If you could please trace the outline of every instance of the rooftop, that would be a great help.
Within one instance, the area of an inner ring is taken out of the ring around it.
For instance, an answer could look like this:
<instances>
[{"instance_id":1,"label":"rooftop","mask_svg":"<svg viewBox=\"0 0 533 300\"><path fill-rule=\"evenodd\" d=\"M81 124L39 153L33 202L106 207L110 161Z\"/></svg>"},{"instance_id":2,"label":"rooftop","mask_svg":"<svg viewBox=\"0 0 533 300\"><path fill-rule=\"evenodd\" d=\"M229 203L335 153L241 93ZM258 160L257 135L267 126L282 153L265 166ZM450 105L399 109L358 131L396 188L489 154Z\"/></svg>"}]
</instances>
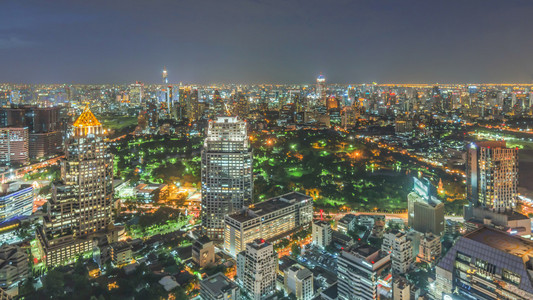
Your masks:
<instances>
[{"instance_id":1,"label":"rooftop","mask_svg":"<svg viewBox=\"0 0 533 300\"><path fill-rule=\"evenodd\" d=\"M509 235L504 232L494 229L487 227L482 227L482 228L466 235L464 237L482 244L486 245L490 247L519 257L523 257L527 255L533 256L533 241L526 240L516 236Z\"/></svg>"},{"instance_id":2,"label":"rooftop","mask_svg":"<svg viewBox=\"0 0 533 300\"><path fill-rule=\"evenodd\" d=\"M73 124L74 127L81 127L96 126L100 126L101 124L90 110L88 105L87 104L82 113Z\"/></svg>"},{"instance_id":3,"label":"rooftop","mask_svg":"<svg viewBox=\"0 0 533 300\"><path fill-rule=\"evenodd\" d=\"M262 202L250 205L249 208L237 213L232 214L228 216L240 222L244 222L252 219L266 215L276 211L290 206L302 201L307 201L312 200L312 197L306 195L298 192L292 192L287 194L286 194L266 200Z\"/></svg>"},{"instance_id":4,"label":"rooftop","mask_svg":"<svg viewBox=\"0 0 533 300\"><path fill-rule=\"evenodd\" d=\"M217 273L209 277L202 281L201 282L201 286L206 289L209 290L212 295L219 295L226 292L226 291L234 288L235 284L232 282L225 276L221 273Z\"/></svg>"}]
</instances>

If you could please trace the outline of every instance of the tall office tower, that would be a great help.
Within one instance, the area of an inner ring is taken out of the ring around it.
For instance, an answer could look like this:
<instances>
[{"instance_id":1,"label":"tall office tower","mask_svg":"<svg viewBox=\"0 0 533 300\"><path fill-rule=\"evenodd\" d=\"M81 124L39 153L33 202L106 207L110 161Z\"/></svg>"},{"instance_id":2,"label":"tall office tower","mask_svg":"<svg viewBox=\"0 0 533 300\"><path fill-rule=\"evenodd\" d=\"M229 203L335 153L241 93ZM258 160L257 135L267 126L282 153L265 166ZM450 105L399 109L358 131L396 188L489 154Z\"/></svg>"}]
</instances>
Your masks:
<instances>
[{"instance_id":1,"label":"tall office tower","mask_svg":"<svg viewBox=\"0 0 533 300\"><path fill-rule=\"evenodd\" d=\"M162 82L164 85L168 84L168 75L167 71L165 66L162 72Z\"/></svg>"},{"instance_id":2,"label":"tall office tower","mask_svg":"<svg viewBox=\"0 0 533 300\"><path fill-rule=\"evenodd\" d=\"M21 184L17 182L9 182L0 184L0 223L8 222L8 221L29 216L32 214L34 199L34 194L32 185L28 184Z\"/></svg>"},{"instance_id":3,"label":"tall office tower","mask_svg":"<svg viewBox=\"0 0 533 300\"><path fill-rule=\"evenodd\" d=\"M207 130L207 134L202 152L202 160L201 177L202 185L201 189L202 195L202 231L210 238L214 240L222 240L224 231L224 217L229 214L240 210L252 200L253 179L252 166L252 151L247 132L247 123L236 117L219 117L214 121L210 121Z\"/></svg>"},{"instance_id":4,"label":"tall office tower","mask_svg":"<svg viewBox=\"0 0 533 300\"><path fill-rule=\"evenodd\" d=\"M390 254L366 244L349 249L341 252L338 261L338 299L347 300L366 299L378 299L378 295L381 281L390 275Z\"/></svg>"},{"instance_id":5,"label":"tall office tower","mask_svg":"<svg viewBox=\"0 0 533 300\"><path fill-rule=\"evenodd\" d=\"M29 141L28 128L24 127L5 127L0 129L0 166L5 165L10 165L13 163L17 163L21 164L25 163L29 161Z\"/></svg>"},{"instance_id":6,"label":"tall office tower","mask_svg":"<svg viewBox=\"0 0 533 300\"><path fill-rule=\"evenodd\" d=\"M329 222L323 221L314 221L312 225L312 243L317 246L323 249L331 244L332 238L332 230L331 225Z\"/></svg>"},{"instance_id":7,"label":"tall office tower","mask_svg":"<svg viewBox=\"0 0 533 300\"><path fill-rule=\"evenodd\" d=\"M312 220L313 216L313 201L312 197L296 192L291 192L250 206L242 211L225 216L224 221L224 249L230 254L234 256L245 249L246 245L256 239L261 238L271 240L271 241L283 238L291 231L308 226Z\"/></svg>"},{"instance_id":8,"label":"tall office tower","mask_svg":"<svg viewBox=\"0 0 533 300\"><path fill-rule=\"evenodd\" d=\"M236 97L236 100L234 108L234 114L242 119L246 119L248 115L249 111L249 100L247 99L245 94L241 91L239 91Z\"/></svg>"},{"instance_id":9,"label":"tall office tower","mask_svg":"<svg viewBox=\"0 0 533 300\"><path fill-rule=\"evenodd\" d=\"M533 298L533 281L530 275L533 271L532 261L533 244L531 240L520 238L492 228L484 227L459 238L437 265L436 270L435 288L433 290L433 299L479 299L483 300L494 299L519 299L524 300Z\"/></svg>"},{"instance_id":10,"label":"tall office tower","mask_svg":"<svg viewBox=\"0 0 533 300\"><path fill-rule=\"evenodd\" d=\"M135 83L130 85L129 88L129 97L130 103L134 104L135 105L139 105L142 103L144 90L143 92L143 86L142 82L137 82Z\"/></svg>"},{"instance_id":11,"label":"tall office tower","mask_svg":"<svg viewBox=\"0 0 533 300\"><path fill-rule=\"evenodd\" d=\"M392 265L392 274L401 274L405 273L409 271L413 262L413 251L411 241L406 234L398 231L392 231L385 234L382 245L382 251L388 252L390 254Z\"/></svg>"},{"instance_id":12,"label":"tall office tower","mask_svg":"<svg viewBox=\"0 0 533 300\"><path fill-rule=\"evenodd\" d=\"M444 204L437 198L435 189L429 181L425 178L421 180L414 178L414 187L412 192L408 194L408 225L413 229L419 232L424 233L430 232L436 235L441 235L444 230Z\"/></svg>"},{"instance_id":13,"label":"tall office tower","mask_svg":"<svg viewBox=\"0 0 533 300\"><path fill-rule=\"evenodd\" d=\"M507 210L512 210L517 206L518 164L518 149L514 148L506 148L506 141L494 141L492 142L482 142L472 143L467 153L467 196L469 201L473 206L477 206L501 212Z\"/></svg>"},{"instance_id":14,"label":"tall office tower","mask_svg":"<svg viewBox=\"0 0 533 300\"><path fill-rule=\"evenodd\" d=\"M60 117L60 107L48 107L44 108L32 106L11 106L13 107L0 109L0 127L27 127L29 134L29 157L36 158L44 157L56 154L60 152L62 148L62 132Z\"/></svg>"},{"instance_id":15,"label":"tall office tower","mask_svg":"<svg viewBox=\"0 0 533 300\"><path fill-rule=\"evenodd\" d=\"M214 90L213 101L213 110L212 108L213 117L223 116L227 116L225 104L218 90Z\"/></svg>"},{"instance_id":16,"label":"tall office tower","mask_svg":"<svg viewBox=\"0 0 533 300\"><path fill-rule=\"evenodd\" d=\"M289 294L293 294L296 299L303 300L309 300L313 299L314 294L313 285L313 273L308 269L299 264L296 264L288 268L284 275L284 285L285 291Z\"/></svg>"},{"instance_id":17,"label":"tall office tower","mask_svg":"<svg viewBox=\"0 0 533 300\"><path fill-rule=\"evenodd\" d=\"M73 262L77 255L90 251L98 244L92 241L106 235L113 225L112 211L113 189L112 185L113 177L113 156L109 153L105 132L101 124L87 107L74 123L67 137L65 148L65 157L61 162L61 183L52 186L52 197L49 203L48 214L44 217L43 226L39 231L38 237L48 267ZM102 239L107 241L107 237Z\"/></svg>"},{"instance_id":18,"label":"tall office tower","mask_svg":"<svg viewBox=\"0 0 533 300\"><path fill-rule=\"evenodd\" d=\"M317 101L316 105L325 106L326 104L326 79L321 73L317 78L316 93Z\"/></svg>"},{"instance_id":19,"label":"tall office tower","mask_svg":"<svg viewBox=\"0 0 533 300\"><path fill-rule=\"evenodd\" d=\"M237 257L237 279L241 282L245 292L251 300L259 300L267 298L275 292L277 272L277 255L273 248L273 245L262 239L258 239L253 242L246 245L246 251L241 252Z\"/></svg>"},{"instance_id":20,"label":"tall office tower","mask_svg":"<svg viewBox=\"0 0 533 300\"><path fill-rule=\"evenodd\" d=\"M198 95L198 91L199 90L195 89L190 92L190 93L186 108L187 116L189 122L195 122L199 120L201 116L200 111L200 105Z\"/></svg>"}]
</instances>

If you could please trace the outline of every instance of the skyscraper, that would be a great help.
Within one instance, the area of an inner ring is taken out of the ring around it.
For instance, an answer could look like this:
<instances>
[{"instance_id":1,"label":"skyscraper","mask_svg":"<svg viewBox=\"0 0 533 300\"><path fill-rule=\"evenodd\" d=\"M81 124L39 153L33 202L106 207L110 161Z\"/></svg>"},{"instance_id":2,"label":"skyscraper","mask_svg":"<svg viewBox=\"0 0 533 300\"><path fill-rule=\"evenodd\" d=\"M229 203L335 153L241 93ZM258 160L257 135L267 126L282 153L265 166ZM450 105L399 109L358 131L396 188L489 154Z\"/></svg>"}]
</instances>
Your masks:
<instances>
[{"instance_id":1,"label":"skyscraper","mask_svg":"<svg viewBox=\"0 0 533 300\"><path fill-rule=\"evenodd\" d=\"M273 245L262 239L258 239L246 245L246 250L238 254L237 261L237 279L241 281L244 289L250 299L255 300L265 299L270 296L275 292L277 267L277 256L273 249Z\"/></svg>"},{"instance_id":2,"label":"skyscraper","mask_svg":"<svg viewBox=\"0 0 533 300\"><path fill-rule=\"evenodd\" d=\"M87 106L79 117L74 123L68 135L65 148L65 157L61 162L61 182L52 186L52 198L49 203L48 213L44 218L43 226L38 233L39 242L48 266L53 266L73 262L77 255L91 251L100 244L97 235L104 236L113 225L112 210L112 201L113 159L107 148L108 148L105 132L101 124L92 113Z\"/></svg>"},{"instance_id":3,"label":"skyscraper","mask_svg":"<svg viewBox=\"0 0 533 300\"><path fill-rule=\"evenodd\" d=\"M316 106L317 105L326 106L326 79L321 73L317 78L316 94L317 100Z\"/></svg>"},{"instance_id":4,"label":"skyscraper","mask_svg":"<svg viewBox=\"0 0 533 300\"><path fill-rule=\"evenodd\" d=\"M514 148L506 148L506 141L493 141L489 142L482 142L472 143L467 152L467 197L469 201L473 206L486 208L501 212L507 210L513 210L516 206L517 202L518 168L518 149Z\"/></svg>"},{"instance_id":5,"label":"skyscraper","mask_svg":"<svg viewBox=\"0 0 533 300\"><path fill-rule=\"evenodd\" d=\"M165 66L162 72L162 81L164 85L168 84L168 74L166 68Z\"/></svg>"},{"instance_id":6,"label":"skyscraper","mask_svg":"<svg viewBox=\"0 0 533 300\"><path fill-rule=\"evenodd\" d=\"M213 240L222 240L224 229L224 216L240 210L252 200L253 179L252 168L252 152L247 133L247 123L236 117L220 117L208 124L207 134L202 152L202 164L201 173L202 185L201 189L202 195L202 228L204 233Z\"/></svg>"}]
</instances>

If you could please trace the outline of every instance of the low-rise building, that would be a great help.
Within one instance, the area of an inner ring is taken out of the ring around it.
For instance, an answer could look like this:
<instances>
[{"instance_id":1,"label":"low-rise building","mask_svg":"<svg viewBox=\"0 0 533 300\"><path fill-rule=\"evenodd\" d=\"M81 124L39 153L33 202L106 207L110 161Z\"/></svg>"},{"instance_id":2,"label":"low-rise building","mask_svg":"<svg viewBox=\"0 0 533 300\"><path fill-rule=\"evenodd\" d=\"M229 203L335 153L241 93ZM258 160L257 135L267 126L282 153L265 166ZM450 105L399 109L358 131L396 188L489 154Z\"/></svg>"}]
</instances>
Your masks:
<instances>
[{"instance_id":1,"label":"low-rise building","mask_svg":"<svg viewBox=\"0 0 533 300\"><path fill-rule=\"evenodd\" d=\"M338 221L337 228L338 231L344 234L346 234L349 232L354 230L356 225L357 225L357 219L356 215L352 214L347 214L344 216Z\"/></svg>"},{"instance_id":2,"label":"low-rise building","mask_svg":"<svg viewBox=\"0 0 533 300\"><path fill-rule=\"evenodd\" d=\"M0 288L7 288L16 284L29 276L29 267L28 254L24 250L17 246L13 245L4 245L0 247Z\"/></svg>"},{"instance_id":3,"label":"low-rise building","mask_svg":"<svg viewBox=\"0 0 533 300\"><path fill-rule=\"evenodd\" d=\"M202 236L196 240L193 244L192 249L192 260L201 268L211 265L215 263L215 248L213 242L206 236Z\"/></svg>"},{"instance_id":4,"label":"low-rise building","mask_svg":"<svg viewBox=\"0 0 533 300\"><path fill-rule=\"evenodd\" d=\"M200 282L200 298L203 300L240 300L240 291L237 285L231 281L225 276L221 273L217 273L205 279Z\"/></svg>"},{"instance_id":5,"label":"low-rise building","mask_svg":"<svg viewBox=\"0 0 533 300\"><path fill-rule=\"evenodd\" d=\"M126 242L117 242L112 244L111 243L110 249L112 262L117 266L121 266L129 264L132 262L132 248L130 244Z\"/></svg>"}]
</instances>

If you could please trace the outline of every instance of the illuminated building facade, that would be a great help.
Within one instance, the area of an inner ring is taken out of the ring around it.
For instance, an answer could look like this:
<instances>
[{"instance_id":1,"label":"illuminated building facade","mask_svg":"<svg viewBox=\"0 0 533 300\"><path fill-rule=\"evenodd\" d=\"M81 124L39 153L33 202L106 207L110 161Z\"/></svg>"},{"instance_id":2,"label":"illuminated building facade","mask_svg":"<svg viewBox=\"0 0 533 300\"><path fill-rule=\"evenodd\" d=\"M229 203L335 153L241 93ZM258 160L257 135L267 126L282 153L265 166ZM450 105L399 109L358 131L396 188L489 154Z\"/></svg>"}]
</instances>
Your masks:
<instances>
[{"instance_id":1,"label":"illuminated building facade","mask_svg":"<svg viewBox=\"0 0 533 300\"><path fill-rule=\"evenodd\" d=\"M518 192L517 190L518 180L518 149L514 148L506 148L506 141L492 141L490 142L479 142L471 144L467 152L467 197L470 203L476 207L481 207L500 212L516 209Z\"/></svg>"},{"instance_id":2,"label":"illuminated building facade","mask_svg":"<svg viewBox=\"0 0 533 300\"><path fill-rule=\"evenodd\" d=\"M414 188L412 192L408 194L408 226L417 231L423 233L431 232L436 235L441 235L444 230L444 205L436 196L435 189L427 179L422 179L414 178Z\"/></svg>"},{"instance_id":3,"label":"illuminated building facade","mask_svg":"<svg viewBox=\"0 0 533 300\"><path fill-rule=\"evenodd\" d=\"M0 223L2 223L18 218L31 215L32 214L34 199L33 187L28 184L21 184L17 182L0 183Z\"/></svg>"},{"instance_id":4,"label":"illuminated building facade","mask_svg":"<svg viewBox=\"0 0 533 300\"><path fill-rule=\"evenodd\" d=\"M312 243L317 246L323 249L330 245L332 241L332 230L331 225L329 222L318 220L320 221L314 221L312 225Z\"/></svg>"},{"instance_id":5,"label":"illuminated building facade","mask_svg":"<svg viewBox=\"0 0 533 300\"><path fill-rule=\"evenodd\" d=\"M390 267L391 263L389 254L381 250L365 244L357 247L353 247L347 250L342 251L338 259L338 299L346 300L367 299L378 299L378 286L382 286L387 284L386 280L390 278Z\"/></svg>"},{"instance_id":6,"label":"illuminated building facade","mask_svg":"<svg viewBox=\"0 0 533 300\"><path fill-rule=\"evenodd\" d=\"M201 180L202 184L201 190L202 194L202 210L201 215L203 233L213 240L224 240L224 216L239 211L251 202L253 186L252 159L252 151L247 133L247 123L236 117L219 117L214 121L210 121L207 130L207 134L202 152Z\"/></svg>"},{"instance_id":7,"label":"illuminated building facade","mask_svg":"<svg viewBox=\"0 0 533 300\"><path fill-rule=\"evenodd\" d=\"M326 78L321 73L317 78L316 90L317 104L318 105L325 106L326 104Z\"/></svg>"},{"instance_id":8,"label":"illuminated building facade","mask_svg":"<svg viewBox=\"0 0 533 300\"><path fill-rule=\"evenodd\" d=\"M60 107L54 107L16 106L8 108L0 108L0 127L8 127L27 128L29 141L28 144L28 153L31 158L41 158L59 153L62 149L62 137L60 117Z\"/></svg>"},{"instance_id":9,"label":"illuminated building facade","mask_svg":"<svg viewBox=\"0 0 533 300\"><path fill-rule=\"evenodd\" d=\"M404 232L394 231L389 232L384 235L382 246L382 250L390 254L392 269L392 274L400 274L407 273L410 269L413 262L413 255L412 242Z\"/></svg>"},{"instance_id":10,"label":"illuminated building facade","mask_svg":"<svg viewBox=\"0 0 533 300\"><path fill-rule=\"evenodd\" d=\"M297 192L293 192L252 205L243 211L226 216L224 222L224 249L233 256L244 250L245 245L259 238L270 240L283 237L290 231L299 227L308 226L312 220L313 204L312 197Z\"/></svg>"},{"instance_id":11,"label":"illuminated building facade","mask_svg":"<svg viewBox=\"0 0 533 300\"><path fill-rule=\"evenodd\" d=\"M61 183L53 186L48 213L44 216L43 226L38 233L38 238L46 259L47 266L51 266L73 262L76 256L92 249L99 244L94 237L95 234L106 233L113 225L112 211L113 189L112 185L113 175L113 156L109 153L105 131L101 124L87 106L73 125L66 142L65 157L61 162Z\"/></svg>"},{"instance_id":12,"label":"illuminated building facade","mask_svg":"<svg viewBox=\"0 0 533 300\"><path fill-rule=\"evenodd\" d=\"M237 261L237 279L241 282L245 292L251 300L257 300L266 299L269 297L275 292L276 288L277 266L277 255L273 248L273 245L267 242L263 239L258 239L246 245L246 250L238 254Z\"/></svg>"},{"instance_id":13,"label":"illuminated building facade","mask_svg":"<svg viewBox=\"0 0 533 300\"><path fill-rule=\"evenodd\" d=\"M29 141L28 128L24 127L5 127L0 129L0 165L9 165L13 163L18 163L22 164L29 161Z\"/></svg>"},{"instance_id":14,"label":"illuminated building facade","mask_svg":"<svg viewBox=\"0 0 533 300\"><path fill-rule=\"evenodd\" d=\"M434 292L434 299L454 299L456 294L465 299L479 299L483 300L494 299L533 299L533 282L530 275L533 271L532 257L530 254L533 250L533 241L523 239L492 228L484 227L459 238L438 264L436 268L436 276Z\"/></svg>"}]
</instances>

